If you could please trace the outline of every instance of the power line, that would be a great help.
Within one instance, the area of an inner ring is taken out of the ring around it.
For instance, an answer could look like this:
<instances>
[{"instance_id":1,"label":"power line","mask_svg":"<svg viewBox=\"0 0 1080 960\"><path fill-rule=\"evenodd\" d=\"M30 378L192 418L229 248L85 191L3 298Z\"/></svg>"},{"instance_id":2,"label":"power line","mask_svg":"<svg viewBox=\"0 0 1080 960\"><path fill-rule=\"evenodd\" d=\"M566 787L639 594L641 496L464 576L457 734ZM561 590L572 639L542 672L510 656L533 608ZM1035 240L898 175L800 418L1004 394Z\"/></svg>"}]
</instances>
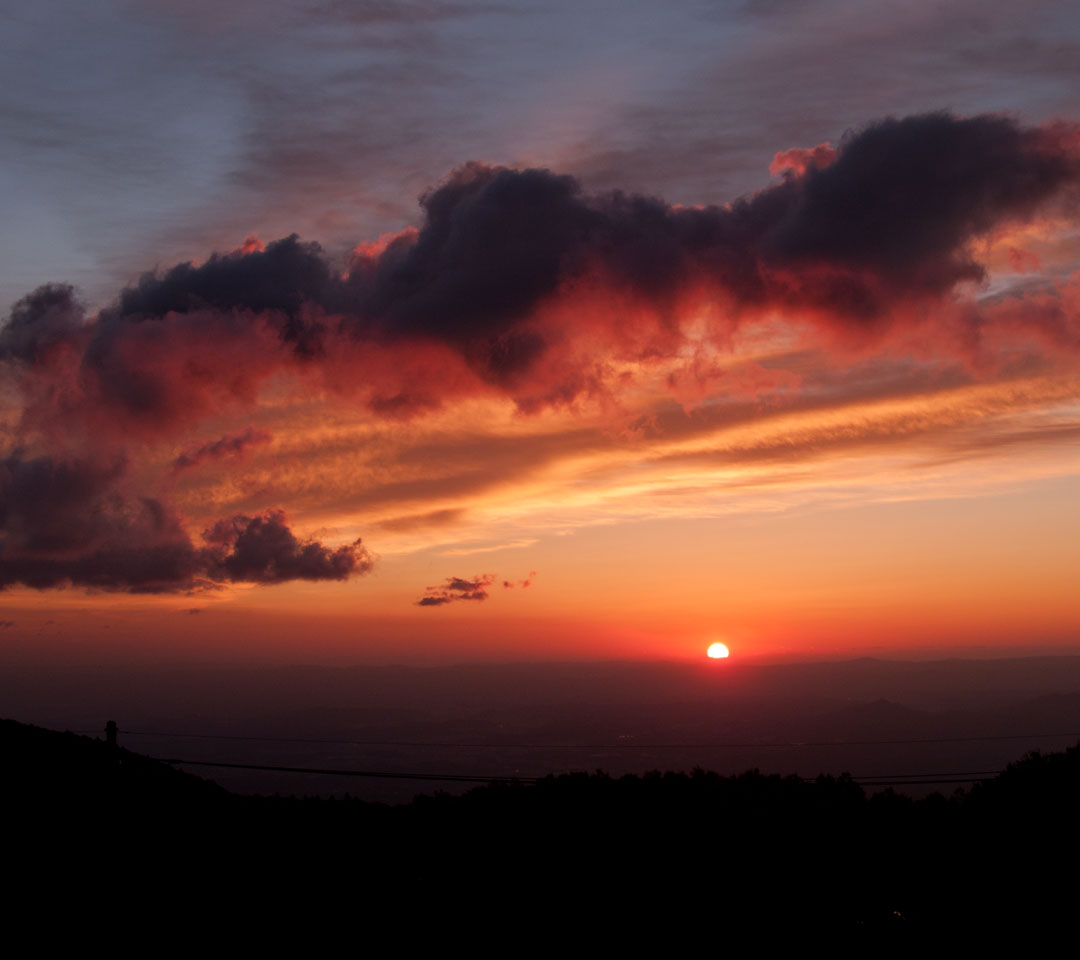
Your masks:
<instances>
[{"instance_id":1,"label":"power line","mask_svg":"<svg viewBox=\"0 0 1080 960\"><path fill-rule=\"evenodd\" d=\"M851 778L861 786L902 786L955 784L979 782L994 778L982 777L961 777L959 778L933 779L870 780Z\"/></svg>"},{"instance_id":2,"label":"power line","mask_svg":"<svg viewBox=\"0 0 1080 960\"><path fill-rule=\"evenodd\" d=\"M174 758L151 758L166 764L229 768L279 772L347 776L369 778L441 781L480 783L537 783L544 778L508 776L477 776L446 774L405 773L382 771L367 771L343 769L296 767L272 765L208 761L197 761Z\"/></svg>"},{"instance_id":3,"label":"power line","mask_svg":"<svg viewBox=\"0 0 1080 960\"><path fill-rule=\"evenodd\" d=\"M547 778L543 777L493 775L492 776L357 770L333 768L296 767L264 764L253 764L217 761L198 761L175 758L150 758L167 764L306 774L328 775L386 779L417 780L480 783L509 783L538 784ZM859 777L850 777L852 781L864 786L910 785L931 785L975 782L1000 775L1001 771L993 771L888 775ZM801 777L802 782L813 783L817 781L818 777Z\"/></svg>"},{"instance_id":4,"label":"power line","mask_svg":"<svg viewBox=\"0 0 1080 960\"><path fill-rule=\"evenodd\" d=\"M789 748L954 743L1062 738L1080 738L1076 733L1008 734L942 738L918 738L869 740L777 741L762 743L558 743L360 740L354 739L279 737L219 734L123 730L124 735L162 738L279 743L344 745L399 748L565 750L639 750L752 749L764 747L785 747ZM170 764L302 774L345 776L367 778L478 783L539 783L543 777L403 772L275 765L171 758L151 758ZM999 776L1001 770L889 774L851 776L851 780L863 786L902 786L970 783ZM802 777L803 782L814 782L817 777Z\"/></svg>"},{"instance_id":5,"label":"power line","mask_svg":"<svg viewBox=\"0 0 1080 960\"><path fill-rule=\"evenodd\" d=\"M882 782L899 782L911 778L938 777L969 777L978 778L984 776L1000 776L1001 770L992 770L990 771L942 772L918 774L886 774L864 775L853 775L852 779L861 781L876 780L882 780Z\"/></svg>"}]
</instances>

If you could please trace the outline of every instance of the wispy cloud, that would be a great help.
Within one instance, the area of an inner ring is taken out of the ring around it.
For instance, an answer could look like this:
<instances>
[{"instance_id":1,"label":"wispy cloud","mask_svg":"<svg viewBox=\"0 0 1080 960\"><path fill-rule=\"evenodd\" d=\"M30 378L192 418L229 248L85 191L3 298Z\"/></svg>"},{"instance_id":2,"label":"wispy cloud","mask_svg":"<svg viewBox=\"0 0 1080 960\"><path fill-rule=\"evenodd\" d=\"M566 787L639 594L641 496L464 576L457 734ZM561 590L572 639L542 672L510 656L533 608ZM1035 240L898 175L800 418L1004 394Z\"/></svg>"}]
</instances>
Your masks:
<instances>
[{"instance_id":1,"label":"wispy cloud","mask_svg":"<svg viewBox=\"0 0 1080 960\"><path fill-rule=\"evenodd\" d=\"M196 467L204 463L224 459L237 459L245 455L252 446L269 443L272 438L268 432L251 427L240 433L228 435L217 440L188 448L173 461L173 471L178 472Z\"/></svg>"},{"instance_id":2,"label":"wispy cloud","mask_svg":"<svg viewBox=\"0 0 1080 960\"><path fill-rule=\"evenodd\" d=\"M443 551L442 556L466 556L483 553L497 552L502 550L526 548L539 542L537 538L524 538L504 543L479 547L460 547Z\"/></svg>"}]
</instances>

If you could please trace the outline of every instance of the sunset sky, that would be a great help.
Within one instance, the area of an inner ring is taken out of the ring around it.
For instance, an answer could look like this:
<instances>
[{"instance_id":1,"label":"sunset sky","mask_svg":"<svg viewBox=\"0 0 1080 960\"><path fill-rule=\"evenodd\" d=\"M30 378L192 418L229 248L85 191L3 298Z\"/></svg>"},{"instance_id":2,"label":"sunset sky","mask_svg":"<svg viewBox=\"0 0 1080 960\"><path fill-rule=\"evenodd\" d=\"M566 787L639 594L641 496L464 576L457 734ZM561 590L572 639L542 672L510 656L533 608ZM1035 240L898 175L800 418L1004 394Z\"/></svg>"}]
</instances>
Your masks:
<instances>
[{"instance_id":1,"label":"sunset sky","mask_svg":"<svg viewBox=\"0 0 1080 960\"><path fill-rule=\"evenodd\" d=\"M0 253L0 651L6 658L91 661L119 657L405 663L572 658L695 658L719 640L738 658L970 655L1076 650L1080 637L1080 15L1069 2L580 1L573 3L299 0L74 3L70 0L1 15Z\"/></svg>"}]
</instances>

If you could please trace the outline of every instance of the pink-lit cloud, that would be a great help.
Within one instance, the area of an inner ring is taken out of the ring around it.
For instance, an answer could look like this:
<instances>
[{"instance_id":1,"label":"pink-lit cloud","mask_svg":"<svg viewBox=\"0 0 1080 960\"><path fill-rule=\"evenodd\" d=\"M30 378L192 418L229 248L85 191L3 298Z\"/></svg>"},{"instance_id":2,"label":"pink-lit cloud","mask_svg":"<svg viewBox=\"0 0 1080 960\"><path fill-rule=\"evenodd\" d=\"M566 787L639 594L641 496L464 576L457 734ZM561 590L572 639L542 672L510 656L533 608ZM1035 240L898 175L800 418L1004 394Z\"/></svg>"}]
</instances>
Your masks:
<instances>
[{"instance_id":1,"label":"pink-lit cloud","mask_svg":"<svg viewBox=\"0 0 1080 960\"><path fill-rule=\"evenodd\" d=\"M386 507L379 529L402 533L455 524L469 513L460 498L494 494L574 457L617 457L634 442L710 434L719 422L766 421L769 410L804 411L865 403L875 390L898 396L928 381L961 385L1075 371L1080 353L1080 284L1053 276L979 298L991 270L980 254L993 239L1051 216L1068 219L1080 185L1080 137L1070 125L1026 126L1002 116L957 117L939 113L877 122L828 145L777 152L772 169L781 179L725 206L677 206L629 192L588 193L576 179L547 170L464 164L423 196L420 226L353 246L348 263L335 263L319 245L291 236L264 245L251 235L237 250L146 274L92 317L69 286L48 285L21 299L0 331L0 366L17 409L10 411L0 518L0 583L163 592L214 583L341 579L367 572L373 561L355 537L335 546L294 534L277 505L343 488L332 500L339 510ZM304 399L378 424L381 449L341 452L341 469L285 462L227 496L262 500L234 512L195 512L174 486L213 482L192 468L213 462L224 476L242 473L248 453L272 436L261 420L273 392L280 409ZM525 431L494 444L481 431L470 449L470 411L485 403L506 404L535 419L592 405L603 422ZM422 606L485 598L494 574L429 587ZM1042 261L1018 246L1004 255L1015 271L1039 272ZM769 440L723 451L728 459L770 456ZM439 444L416 425L438 417L453 437ZM718 455L682 449L655 453L655 461ZM852 443L867 431L847 429L814 442ZM812 445L781 436L775 449L803 452ZM890 371L891 380L860 380L873 369Z\"/></svg>"}]
</instances>

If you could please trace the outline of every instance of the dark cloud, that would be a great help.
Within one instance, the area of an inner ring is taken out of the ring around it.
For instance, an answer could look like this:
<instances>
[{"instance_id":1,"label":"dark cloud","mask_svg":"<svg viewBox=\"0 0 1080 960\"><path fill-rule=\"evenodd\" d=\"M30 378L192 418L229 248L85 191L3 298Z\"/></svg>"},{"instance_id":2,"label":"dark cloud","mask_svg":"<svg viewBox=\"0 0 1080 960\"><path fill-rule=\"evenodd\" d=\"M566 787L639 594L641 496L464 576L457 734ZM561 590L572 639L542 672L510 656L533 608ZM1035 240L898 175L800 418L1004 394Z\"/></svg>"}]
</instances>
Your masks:
<instances>
[{"instance_id":1,"label":"dark cloud","mask_svg":"<svg viewBox=\"0 0 1080 960\"><path fill-rule=\"evenodd\" d=\"M13 305L6 323L0 329L0 359L29 365L41 365L46 363L57 348L76 339L85 322L85 307L77 298L73 287L61 284L49 284L39 288Z\"/></svg>"},{"instance_id":2,"label":"dark cloud","mask_svg":"<svg viewBox=\"0 0 1080 960\"><path fill-rule=\"evenodd\" d=\"M424 333L463 343L479 335L496 335L505 331L508 322L527 314L538 301L554 293L567 266L567 262L586 241L591 228L600 224L598 214L585 202L575 179L536 169L514 170L471 163L455 171L444 183L421 199L425 219L420 231L391 244L373 261L358 260L351 275L352 287L369 313L400 334Z\"/></svg>"},{"instance_id":3,"label":"dark cloud","mask_svg":"<svg viewBox=\"0 0 1080 960\"><path fill-rule=\"evenodd\" d=\"M145 273L136 286L122 291L116 311L107 315L114 323L122 318L129 322L149 317L161 317L171 312L186 313L210 307L220 311L240 310L275 316L283 337L303 353L314 349L316 332L305 326L300 309L306 304L327 304L333 299L334 277L318 243L302 243L295 234L270 244L261 250L246 247L229 254L215 254L199 267L184 262L162 274Z\"/></svg>"},{"instance_id":4,"label":"dark cloud","mask_svg":"<svg viewBox=\"0 0 1080 960\"><path fill-rule=\"evenodd\" d=\"M262 516L252 517L241 516L219 521L202 535L207 543L208 570L213 579L273 584L297 579L312 580L341 580L369 572L372 567L372 559L359 540L333 550L315 541L299 542L287 525L283 511L269 511Z\"/></svg>"},{"instance_id":5,"label":"dark cloud","mask_svg":"<svg viewBox=\"0 0 1080 960\"><path fill-rule=\"evenodd\" d=\"M797 174L726 207L674 208L657 199L620 193L586 195L575 180L543 170L513 170L469 164L424 198L424 225L354 265L344 302L355 308L365 330L371 324L384 335L426 335L459 347L496 381L532 364L550 342L545 333L526 322L540 303L592 276L662 312L688 285L703 284L730 299L736 309L788 302L825 308L835 316L858 321L888 312L897 299L942 294L961 281L981 279L983 270L971 257L968 242L1003 223L1032 216L1040 205L1078 183L1080 168L1073 148L1050 130L1024 128L998 115L961 119L944 113L878 122L846 138L834 157L819 146Z\"/></svg>"},{"instance_id":6,"label":"dark cloud","mask_svg":"<svg viewBox=\"0 0 1080 960\"><path fill-rule=\"evenodd\" d=\"M9 458L0 477L0 490L6 507L0 528L0 588L19 583L40 589L71 584L97 589L154 592L192 589L203 579L199 554L180 526L179 519L159 501L148 497L127 500L102 483L102 470L94 464L74 462L59 464L43 458L21 464ZM74 494L68 483L79 476L86 477L87 488ZM48 482L37 488L27 482L32 476Z\"/></svg>"},{"instance_id":7,"label":"dark cloud","mask_svg":"<svg viewBox=\"0 0 1080 960\"><path fill-rule=\"evenodd\" d=\"M87 424L103 433L119 434L122 440L133 434L156 436L196 424L202 417L232 407L248 408L254 401L260 384L292 362L303 362L280 322L281 314L193 306L189 312L174 311L161 316L123 315L111 310L102 313L95 324L78 369L63 386L76 400L56 409L53 416ZM54 394L42 394L35 402L56 405Z\"/></svg>"},{"instance_id":8,"label":"dark cloud","mask_svg":"<svg viewBox=\"0 0 1080 960\"><path fill-rule=\"evenodd\" d=\"M127 464L123 458L87 460L61 460L46 456L29 459L13 454L0 462L0 529L4 534L2 558L11 548L28 555L80 552L89 545L107 539L119 523L129 522L111 488L125 471Z\"/></svg>"},{"instance_id":9,"label":"dark cloud","mask_svg":"<svg viewBox=\"0 0 1080 960\"><path fill-rule=\"evenodd\" d=\"M488 589L497 579L495 574L483 574L471 578L447 577L442 585L426 588L426 595L416 602L416 606L439 606L458 601L482 601L488 598Z\"/></svg>"},{"instance_id":10,"label":"dark cloud","mask_svg":"<svg viewBox=\"0 0 1080 960\"><path fill-rule=\"evenodd\" d=\"M359 347L425 341L452 350L487 382L512 391L566 336L603 335L613 348L657 349L640 325L652 321L660 334L677 335L676 303L691 290L728 304L725 324L774 306L816 310L831 322L862 325L893 313L898 303L947 294L960 282L982 279L985 270L972 256L971 241L1008 222L1030 218L1046 203L1074 190L1080 177L1074 134L1061 128L1026 128L1003 116L956 117L941 113L880 121L845 137L839 147L783 151L784 179L727 206L673 207L656 198L624 193L587 194L575 179L539 169L520 170L467 163L422 198L423 223L380 245L358 248L346 277L333 268L320 247L291 236L260 249L245 249L141 277L97 323L83 362L106 403L167 418L177 406L167 391L202 388L196 377L162 382L138 357L173 339L218 343L234 369L246 341L256 344L267 327L288 349L266 367L319 358L336 335ZM580 330L554 330L537 320L540 307L596 287L640 305L644 313L633 328L613 317L580 316ZM373 391L370 401L382 415L406 415L438 405L438 383ZM49 311L26 306L11 322L8 352L33 355L26 316ZM539 395L562 399L588 387L582 369L565 370ZM61 288L47 288L30 299L50 303ZM67 330L64 320L37 326Z\"/></svg>"},{"instance_id":11,"label":"dark cloud","mask_svg":"<svg viewBox=\"0 0 1080 960\"><path fill-rule=\"evenodd\" d=\"M967 248L969 241L1002 223L1031 217L1042 203L1077 183L1080 169L1076 155L1048 131L1023 129L1006 117L989 116L961 119L942 113L880 122L846 138L833 162L820 168L811 166L798 182L797 199L765 236L762 244L767 263L792 268L818 262L839 270L868 271L871 277L884 282L891 296L921 292L942 293L961 281L982 279L984 271Z\"/></svg>"},{"instance_id":12,"label":"dark cloud","mask_svg":"<svg viewBox=\"0 0 1080 960\"><path fill-rule=\"evenodd\" d=\"M159 499L125 496L120 483L126 468L124 461L60 460L45 456L26 460L14 455L0 462L0 588L19 583L40 589L70 584L98 589L137 592L174 592L203 588L230 581L270 584L296 579L343 579L368 572L373 562L359 542L333 549L316 542L301 542L292 534L279 510L257 517L240 516L218 522L205 534L206 546L197 547L184 531L179 516Z\"/></svg>"},{"instance_id":13,"label":"dark cloud","mask_svg":"<svg viewBox=\"0 0 1080 960\"><path fill-rule=\"evenodd\" d=\"M174 473L195 467L205 462L226 458L239 458L252 446L269 442L272 438L268 432L251 427L241 433L226 436L214 441L189 449L176 458L173 463Z\"/></svg>"}]
</instances>

